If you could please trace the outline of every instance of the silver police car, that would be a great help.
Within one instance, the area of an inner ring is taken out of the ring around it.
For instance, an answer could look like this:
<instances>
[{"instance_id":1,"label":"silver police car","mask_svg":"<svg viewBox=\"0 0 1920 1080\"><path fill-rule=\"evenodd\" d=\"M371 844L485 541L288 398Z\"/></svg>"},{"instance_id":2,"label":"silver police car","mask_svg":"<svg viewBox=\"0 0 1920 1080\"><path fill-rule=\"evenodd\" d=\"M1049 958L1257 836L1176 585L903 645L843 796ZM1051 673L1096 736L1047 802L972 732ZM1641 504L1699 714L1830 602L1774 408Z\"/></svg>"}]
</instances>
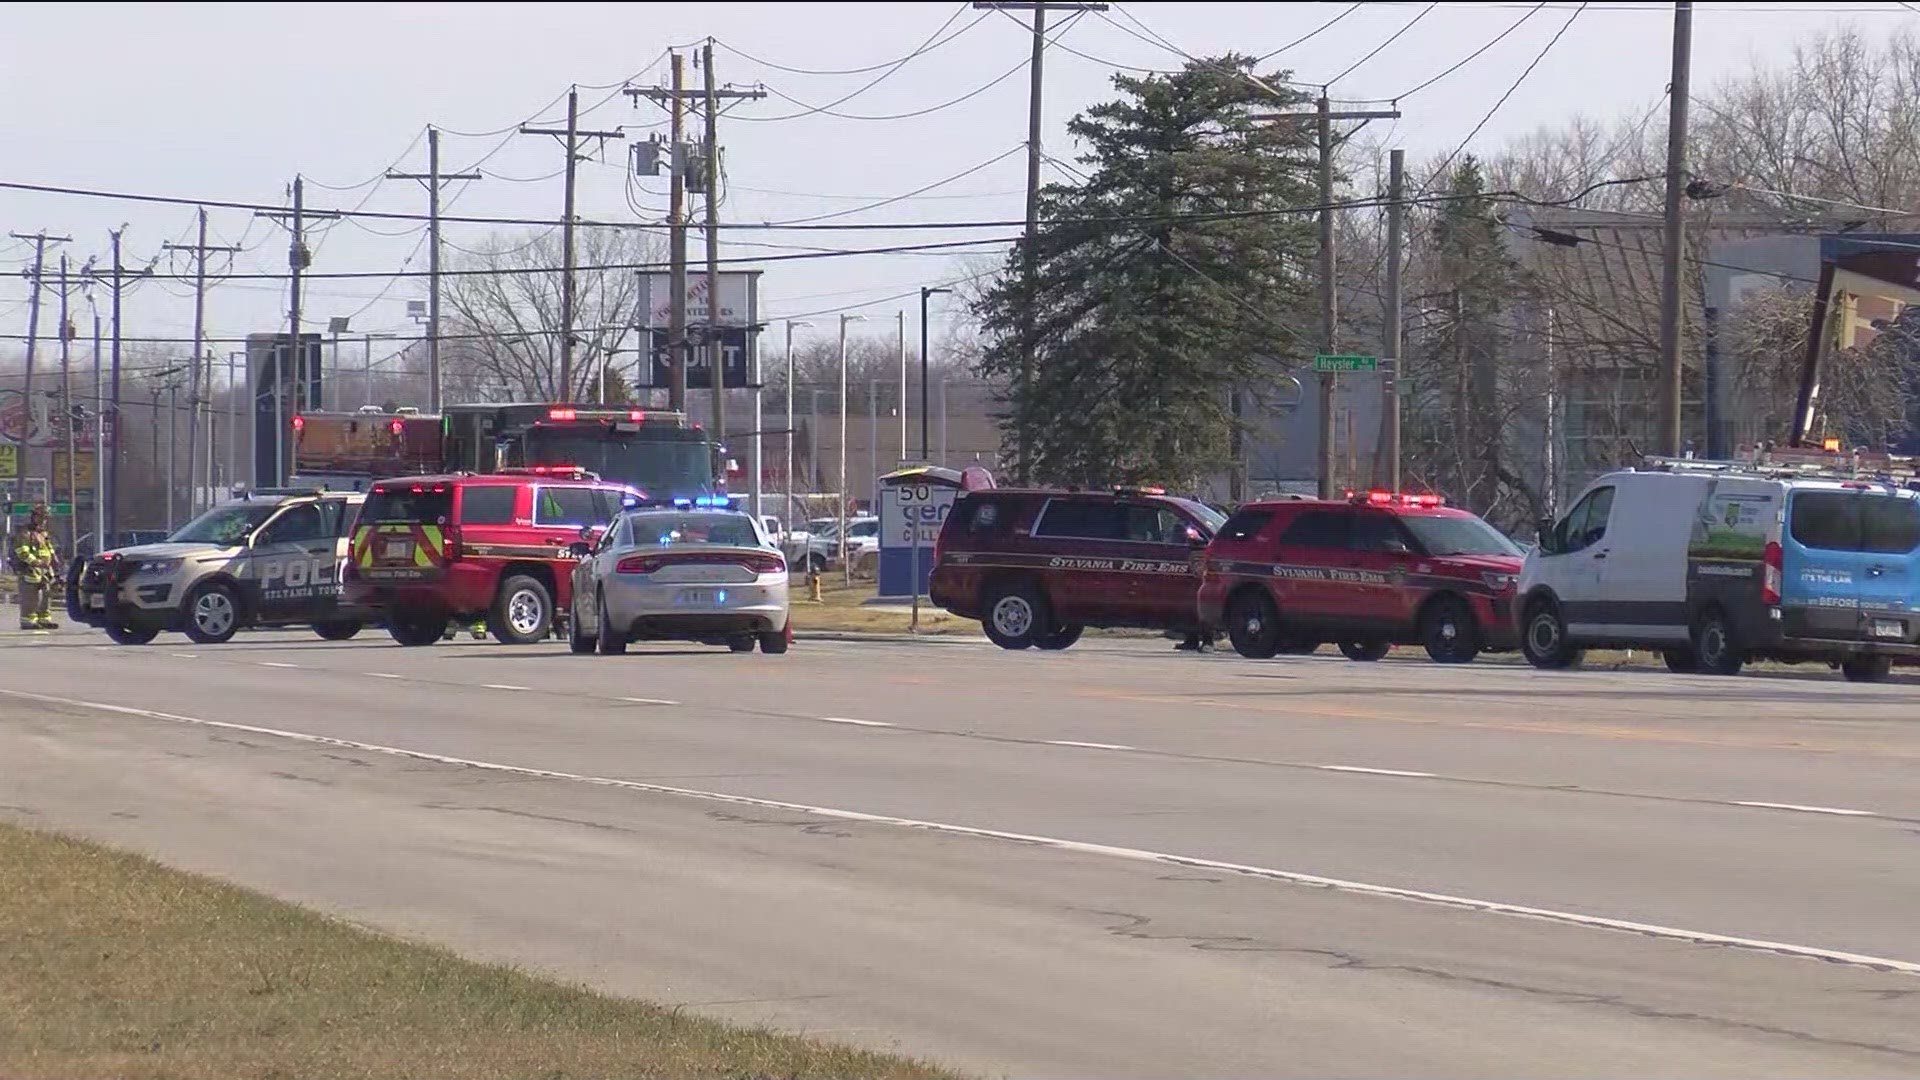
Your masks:
<instances>
[{"instance_id":1,"label":"silver police car","mask_svg":"<svg viewBox=\"0 0 1920 1080\"><path fill-rule=\"evenodd\" d=\"M787 560L750 514L724 509L639 509L622 514L593 542L574 546L581 560L573 572L569 643L573 653L619 654L634 641L679 640L728 645L735 652L785 653L791 641Z\"/></svg>"}]
</instances>

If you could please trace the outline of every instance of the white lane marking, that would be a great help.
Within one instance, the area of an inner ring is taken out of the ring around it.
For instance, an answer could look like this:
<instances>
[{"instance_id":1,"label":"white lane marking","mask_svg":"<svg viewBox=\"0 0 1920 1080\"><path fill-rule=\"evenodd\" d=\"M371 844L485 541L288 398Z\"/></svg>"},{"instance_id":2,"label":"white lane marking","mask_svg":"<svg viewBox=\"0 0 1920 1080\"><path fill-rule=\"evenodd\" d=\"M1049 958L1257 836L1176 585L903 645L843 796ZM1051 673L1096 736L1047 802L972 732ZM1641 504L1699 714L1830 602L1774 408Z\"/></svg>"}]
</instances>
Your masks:
<instances>
[{"instance_id":1,"label":"white lane marking","mask_svg":"<svg viewBox=\"0 0 1920 1080\"><path fill-rule=\"evenodd\" d=\"M1170 853L796 803L742 795L497 763L319 735L1 688L0 696L260 735L481 770L812 815L819 817L1004 841L1126 861L1211 870L1350 893L1596 929L1611 930L1688 943L1714 945L1920 976L1920 963L1842 951L1452 895Z\"/></svg>"},{"instance_id":2,"label":"white lane marking","mask_svg":"<svg viewBox=\"0 0 1920 1080\"><path fill-rule=\"evenodd\" d=\"M283 662L259 662L259 666L272 668L291 669L297 669L301 665Z\"/></svg>"},{"instance_id":3,"label":"white lane marking","mask_svg":"<svg viewBox=\"0 0 1920 1080\"><path fill-rule=\"evenodd\" d=\"M482 684L482 688L489 689L507 691L528 691L530 687L508 684Z\"/></svg>"},{"instance_id":4,"label":"white lane marking","mask_svg":"<svg viewBox=\"0 0 1920 1080\"><path fill-rule=\"evenodd\" d=\"M673 700L638 697L623 697L619 700L628 703L667 706L677 706L682 703Z\"/></svg>"},{"instance_id":5,"label":"white lane marking","mask_svg":"<svg viewBox=\"0 0 1920 1080\"><path fill-rule=\"evenodd\" d=\"M170 653L169 655L173 657L190 659L199 658L199 654L187 653Z\"/></svg>"},{"instance_id":6,"label":"white lane marking","mask_svg":"<svg viewBox=\"0 0 1920 1080\"><path fill-rule=\"evenodd\" d=\"M398 674L379 672L363 672L364 677L369 677L387 679L401 679L404 677Z\"/></svg>"},{"instance_id":7,"label":"white lane marking","mask_svg":"<svg viewBox=\"0 0 1920 1080\"><path fill-rule=\"evenodd\" d=\"M868 727L894 727L892 723L861 719L841 717L819 717L821 721Z\"/></svg>"},{"instance_id":8,"label":"white lane marking","mask_svg":"<svg viewBox=\"0 0 1920 1080\"><path fill-rule=\"evenodd\" d=\"M1733 804L1739 806L1855 817L1875 817L1880 816L1873 811L1756 801L1740 801Z\"/></svg>"},{"instance_id":9,"label":"white lane marking","mask_svg":"<svg viewBox=\"0 0 1920 1080\"><path fill-rule=\"evenodd\" d=\"M1066 740L1047 740L1048 745L1121 751L1131 751L1137 748L1120 744Z\"/></svg>"},{"instance_id":10,"label":"white lane marking","mask_svg":"<svg viewBox=\"0 0 1920 1080\"><path fill-rule=\"evenodd\" d=\"M1351 766L1329 765L1317 765L1312 768L1327 771L1401 777L1426 778L1434 778L1436 774L1425 772Z\"/></svg>"}]
</instances>

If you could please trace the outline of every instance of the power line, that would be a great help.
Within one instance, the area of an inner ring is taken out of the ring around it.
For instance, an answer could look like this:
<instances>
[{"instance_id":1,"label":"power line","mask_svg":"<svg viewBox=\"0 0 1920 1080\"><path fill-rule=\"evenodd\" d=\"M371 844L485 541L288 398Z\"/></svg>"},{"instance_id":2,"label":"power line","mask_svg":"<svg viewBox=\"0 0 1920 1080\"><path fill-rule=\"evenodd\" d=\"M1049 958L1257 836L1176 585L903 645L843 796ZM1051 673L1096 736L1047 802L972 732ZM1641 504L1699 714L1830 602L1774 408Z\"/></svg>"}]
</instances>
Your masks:
<instances>
[{"instance_id":1,"label":"power line","mask_svg":"<svg viewBox=\"0 0 1920 1080\"><path fill-rule=\"evenodd\" d=\"M814 216L767 223L771 225L793 225L826 220L858 214L913 198L986 169L1025 149L1023 144L1016 144L999 154L953 175L905 193L857 207Z\"/></svg>"},{"instance_id":2,"label":"power line","mask_svg":"<svg viewBox=\"0 0 1920 1080\"><path fill-rule=\"evenodd\" d=\"M1386 39L1380 44L1327 81L1325 85L1329 89L1334 85L1383 51L1424 19L1438 6L1438 0L1433 0L1428 5Z\"/></svg>"},{"instance_id":3,"label":"power line","mask_svg":"<svg viewBox=\"0 0 1920 1080\"><path fill-rule=\"evenodd\" d=\"M1535 4L1523 15L1494 37L1459 61L1431 78L1391 98L1376 100L1400 102L1432 86L1470 63L1510 35L1549 5L1544 1ZM1584 2L1576 11L1585 10Z\"/></svg>"},{"instance_id":4,"label":"power line","mask_svg":"<svg viewBox=\"0 0 1920 1080\"><path fill-rule=\"evenodd\" d=\"M768 87L768 92L800 107L803 111L782 116L748 118L759 121L775 121L796 119L818 114L823 114L850 119L877 119L833 112L837 107L869 91L902 69L907 63L941 45L940 35L968 9L963 5L912 52L892 63L881 73L858 88L822 106L814 106ZM988 17L984 12L947 40L952 40L967 32Z\"/></svg>"},{"instance_id":5,"label":"power line","mask_svg":"<svg viewBox=\"0 0 1920 1080\"><path fill-rule=\"evenodd\" d=\"M1255 63L1263 63L1317 36L1354 13L1365 5L1361 2L1356 2L1326 22L1304 35L1256 58Z\"/></svg>"},{"instance_id":6,"label":"power line","mask_svg":"<svg viewBox=\"0 0 1920 1080\"><path fill-rule=\"evenodd\" d=\"M1560 28L1527 65L1513 82L1474 126L1429 178L1427 184L1423 184L1421 193L1450 166L1453 161L1511 97L1544 59L1586 9L1588 5L1584 3L1574 9Z\"/></svg>"},{"instance_id":7,"label":"power line","mask_svg":"<svg viewBox=\"0 0 1920 1080\"><path fill-rule=\"evenodd\" d=\"M966 33L979 23L977 19L944 40L934 40L969 7L964 2L928 40L904 56L868 66L848 69L806 69L787 66L752 55L720 39L714 39L715 44L755 64L786 73L807 76L839 76L863 74L887 68L896 68L910 60L939 48Z\"/></svg>"}]
</instances>

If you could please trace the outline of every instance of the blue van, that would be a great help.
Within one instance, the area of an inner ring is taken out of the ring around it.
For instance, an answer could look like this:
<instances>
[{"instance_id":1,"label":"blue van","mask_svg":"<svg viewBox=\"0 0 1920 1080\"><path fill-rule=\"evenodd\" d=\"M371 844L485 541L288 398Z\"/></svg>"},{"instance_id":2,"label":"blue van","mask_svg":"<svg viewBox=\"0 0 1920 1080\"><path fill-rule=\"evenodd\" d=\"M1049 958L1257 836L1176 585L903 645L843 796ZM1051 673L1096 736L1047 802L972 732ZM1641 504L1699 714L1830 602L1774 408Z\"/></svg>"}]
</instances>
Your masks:
<instances>
[{"instance_id":1,"label":"blue van","mask_svg":"<svg viewBox=\"0 0 1920 1080\"><path fill-rule=\"evenodd\" d=\"M1689 461L1609 474L1593 482L1560 520L1542 523L1539 543L1523 565L1516 608L1523 654L1538 668L1572 667L1588 647L1660 650L1671 670L1734 675L1750 659L1829 661L1853 682L1883 680L1894 662L1920 662L1920 492L1886 478L1858 478L1848 473Z\"/></svg>"}]
</instances>

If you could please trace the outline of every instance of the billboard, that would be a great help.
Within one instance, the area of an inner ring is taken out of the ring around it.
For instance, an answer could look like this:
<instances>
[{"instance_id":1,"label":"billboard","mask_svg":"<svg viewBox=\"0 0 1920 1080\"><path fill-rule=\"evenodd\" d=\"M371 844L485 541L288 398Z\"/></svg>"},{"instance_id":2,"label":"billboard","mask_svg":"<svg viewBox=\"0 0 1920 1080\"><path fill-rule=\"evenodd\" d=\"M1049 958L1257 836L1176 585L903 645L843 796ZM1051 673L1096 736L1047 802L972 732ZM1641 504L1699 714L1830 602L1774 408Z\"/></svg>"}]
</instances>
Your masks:
<instances>
[{"instance_id":1,"label":"billboard","mask_svg":"<svg viewBox=\"0 0 1920 1080\"><path fill-rule=\"evenodd\" d=\"M706 274L695 271L687 273L685 293L687 340L682 346L687 364L687 388L709 390L713 387L711 354L718 351L726 389L737 389L751 386L751 357L758 338L758 282L761 271L726 271L718 274L717 342L708 342L710 300ZM671 275L663 273L642 274L640 304L643 328L649 336L649 361L643 370L646 386L665 387L671 384L669 361L674 357L668 337L672 302Z\"/></svg>"}]
</instances>

